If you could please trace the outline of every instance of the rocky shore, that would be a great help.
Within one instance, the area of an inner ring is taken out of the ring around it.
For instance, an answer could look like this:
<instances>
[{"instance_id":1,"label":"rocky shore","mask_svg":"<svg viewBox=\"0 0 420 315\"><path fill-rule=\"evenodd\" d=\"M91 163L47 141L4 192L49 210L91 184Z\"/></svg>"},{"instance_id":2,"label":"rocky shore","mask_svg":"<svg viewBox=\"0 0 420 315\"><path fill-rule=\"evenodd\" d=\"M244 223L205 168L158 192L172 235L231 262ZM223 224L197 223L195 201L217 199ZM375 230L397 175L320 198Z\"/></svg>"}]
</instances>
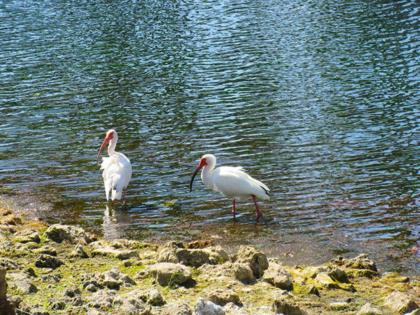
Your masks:
<instances>
[{"instance_id":1,"label":"rocky shore","mask_svg":"<svg viewBox=\"0 0 420 315\"><path fill-rule=\"evenodd\" d=\"M170 242L166 244L156 244L124 239L110 241L102 239L76 226L50 225L20 216L7 209L0 209L0 315L19 314L46 315L51 314L165 314L169 315L276 314L352 314L365 315L388 314L419 314L420 277L408 277L391 272L381 274L373 261L363 254L353 258L338 257L320 266L285 266L275 257L269 257L255 248L243 245L235 254L229 254L221 247L201 239L188 243Z\"/></svg>"}]
</instances>

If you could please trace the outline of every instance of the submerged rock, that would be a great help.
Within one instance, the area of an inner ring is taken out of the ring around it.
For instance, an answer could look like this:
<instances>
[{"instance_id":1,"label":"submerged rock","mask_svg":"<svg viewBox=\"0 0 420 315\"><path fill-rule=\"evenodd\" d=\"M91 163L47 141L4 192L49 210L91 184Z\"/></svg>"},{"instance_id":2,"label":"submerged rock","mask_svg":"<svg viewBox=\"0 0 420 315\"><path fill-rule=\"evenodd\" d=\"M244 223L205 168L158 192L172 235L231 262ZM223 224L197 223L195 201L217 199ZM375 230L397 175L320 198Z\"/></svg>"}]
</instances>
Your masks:
<instances>
[{"instance_id":1,"label":"submerged rock","mask_svg":"<svg viewBox=\"0 0 420 315\"><path fill-rule=\"evenodd\" d=\"M225 312L222 307L210 301L206 301L200 298L195 307L195 314L198 315L225 315Z\"/></svg>"},{"instance_id":2,"label":"submerged rock","mask_svg":"<svg viewBox=\"0 0 420 315\"><path fill-rule=\"evenodd\" d=\"M407 295L401 292L395 291L389 295L385 298L384 305L388 307L392 310L397 314L404 314L415 310L419 307L418 306L414 300Z\"/></svg>"},{"instance_id":3,"label":"submerged rock","mask_svg":"<svg viewBox=\"0 0 420 315\"><path fill-rule=\"evenodd\" d=\"M373 307L370 303L366 303L366 304L362 306L362 308L358 311L356 315L382 315L383 313L382 311L377 308Z\"/></svg>"},{"instance_id":4,"label":"submerged rock","mask_svg":"<svg viewBox=\"0 0 420 315\"><path fill-rule=\"evenodd\" d=\"M234 260L238 263L243 263L248 265L254 274L255 278L260 278L269 265L267 257L262 253L258 251L254 248L250 246L241 246L238 251Z\"/></svg>"},{"instance_id":5,"label":"submerged rock","mask_svg":"<svg viewBox=\"0 0 420 315\"><path fill-rule=\"evenodd\" d=\"M289 272L284 269L281 265L275 263L271 263L268 269L264 272L263 279L265 281L281 289L289 291L293 289L292 280L292 278Z\"/></svg>"},{"instance_id":6,"label":"submerged rock","mask_svg":"<svg viewBox=\"0 0 420 315\"><path fill-rule=\"evenodd\" d=\"M55 242L60 243L64 241L68 241L74 243L82 242L86 244L91 242L97 238L93 234L88 233L83 229L79 227L75 226L55 224L49 227L45 232L45 236L51 240Z\"/></svg>"},{"instance_id":7,"label":"submerged rock","mask_svg":"<svg viewBox=\"0 0 420 315\"><path fill-rule=\"evenodd\" d=\"M181 264L167 263L158 263L149 267L150 272L156 279L160 285L164 286L179 285L183 285L192 280L191 273L190 269Z\"/></svg>"}]
</instances>

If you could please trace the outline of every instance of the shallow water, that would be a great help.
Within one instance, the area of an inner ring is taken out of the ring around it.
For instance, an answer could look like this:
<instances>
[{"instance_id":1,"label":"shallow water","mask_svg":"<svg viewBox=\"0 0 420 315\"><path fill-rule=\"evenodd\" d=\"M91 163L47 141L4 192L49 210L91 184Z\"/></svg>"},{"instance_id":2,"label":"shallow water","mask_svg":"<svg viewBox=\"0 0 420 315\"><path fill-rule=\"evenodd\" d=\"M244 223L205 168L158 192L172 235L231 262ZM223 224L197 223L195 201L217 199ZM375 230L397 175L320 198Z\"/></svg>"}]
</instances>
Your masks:
<instances>
[{"instance_id":1,"label":"shallow water","mask_svg":"<svg viewBox=\"0 0 420 315\"><path fill-rule=\"evenodd\" d=\"M289 245L294 254L312 248L311 253L301 255L323 258L336 252L368 251L379 257L388 267L409 270L418 267L419 256L412 252L420 233L418 157L420 35L418 31L419 7L416 1L205 1L17 1L4 0L0 5L0 185L22 192L49 206L41 214L52 221L80 223L105 232L110 237L196 237L202 232L233 239L232 243L255 242L267 247L276 242ZM188 181L197 159L204 153L215 153L220 164L241 166L272 189L272 200L263 204L265 223L256 227L252 204L240 203L238 224L231 222L230 201L204 189L197 179L193 193L188 192ZM118 130L120 138L118 148L132 160L134 172L125 204L118 206L106 217L103 189L95 155L106 130L112 126Z\"/></svg>"}]
</instances>

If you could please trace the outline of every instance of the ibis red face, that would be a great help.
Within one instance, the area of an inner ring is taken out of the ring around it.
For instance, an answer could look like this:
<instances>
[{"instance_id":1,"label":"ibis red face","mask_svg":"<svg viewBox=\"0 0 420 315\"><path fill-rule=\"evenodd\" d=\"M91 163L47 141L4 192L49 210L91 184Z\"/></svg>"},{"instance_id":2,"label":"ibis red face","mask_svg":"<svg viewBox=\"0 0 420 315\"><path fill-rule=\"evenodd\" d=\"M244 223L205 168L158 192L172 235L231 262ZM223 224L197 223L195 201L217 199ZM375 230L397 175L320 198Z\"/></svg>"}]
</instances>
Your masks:
<instances>
[{"instance_id":1,"label":"ibis red face","mask_svg":"<svg viewBox=\"0 0 420 315\"><path fill-rule=\"evenodd\" d=\"M112 132L107 132L107 133L98 151L97 156L97 162L99 159L99 157L105 146L113 139L114 135L115 134L111 131Z\"/></svg>"},{"instance_id":2,"label":"ibis red face","mask_svg":"<svg viewBox=\"0 0 420 315\"><path fill-rule=\"evenodd\" d=\"M189 187L190 188L190 192L192 191L192 187L194 179L197 174L201 169L202 168L207 165L207 162L205 158L201 158L199 163L194 172L192 175L192 176Z\"/></svg>"}]
</instances>

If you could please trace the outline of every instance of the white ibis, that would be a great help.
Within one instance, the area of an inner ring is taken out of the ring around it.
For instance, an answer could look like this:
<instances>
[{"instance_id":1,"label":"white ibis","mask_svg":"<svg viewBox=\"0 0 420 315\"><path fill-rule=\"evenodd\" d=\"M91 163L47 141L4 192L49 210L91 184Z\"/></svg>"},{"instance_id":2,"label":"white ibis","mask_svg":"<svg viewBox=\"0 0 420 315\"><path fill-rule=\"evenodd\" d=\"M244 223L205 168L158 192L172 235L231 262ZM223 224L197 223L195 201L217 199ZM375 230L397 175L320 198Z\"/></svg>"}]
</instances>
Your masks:
<instances>
[{"instance_id":1,"label":"white ibis","mask_svg":"<svg viewBox=\"0 0 420 315\"><path fill-rule=\"evenodd\" d=\"M122 153L115 151L116 146L118 139L118 133L113 129L108 130L104 139L99 149L97 156L97 162L104 147L108 144L108 153L109 157L103 157L101 166L106 196L107 201L112 200L112 201L121 199L123 194L123 190L127 188L132 174L132 167L129 159Z\"/></svg>"},{"instance_id":2,"label":"white ibis","mask_svg":"<svg viewBox=\"0 0 420 315\"><path fill-rule=\"evenodd\" d=\"M211 154L204 154L201 158L197 167L192 176L190 183L190 192L191 192L194 179L199 170L202 169L201 177L203 182L206 187L221 193L227 197L232 198L232 212L234 219L236 216L236 200L242 200L251 197L256 207L256 220L258 221L262 215L257 203L257 199L268 200L270 199L269 193L270 191L266 185L250 176L240 167L234 167L224 166L216 168L216 157Z\"/></svg>"}]
</instances>

